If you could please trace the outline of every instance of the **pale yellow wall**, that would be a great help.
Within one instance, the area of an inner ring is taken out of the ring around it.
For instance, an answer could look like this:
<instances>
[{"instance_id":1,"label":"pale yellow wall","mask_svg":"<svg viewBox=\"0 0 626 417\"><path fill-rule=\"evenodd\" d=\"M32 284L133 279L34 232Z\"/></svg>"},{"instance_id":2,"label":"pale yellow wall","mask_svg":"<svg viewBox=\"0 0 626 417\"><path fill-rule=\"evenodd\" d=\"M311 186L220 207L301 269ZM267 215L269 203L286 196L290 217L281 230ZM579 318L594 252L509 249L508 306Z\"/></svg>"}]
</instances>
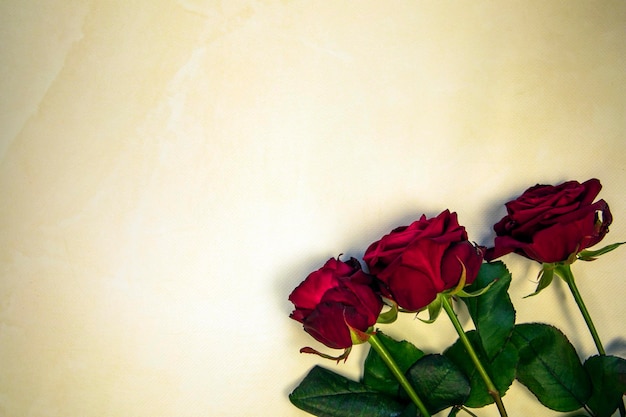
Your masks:
<instances>
[{"instance_id":1,"label":"pale yellow wall","mask_svg":"<svg viewBox=\"0 0 626 417\"><path fill-rule=\"evenodd\" d=\"M489 245L491 225L502 215L501 204L533 184L599 177L616 220L605 242L626 241L626 3L622 1L199 1L30 1L0 1L0 417L305 416L288 403L287 394L320 358L298 354L299 347L315 344L289 316L288 293L311 271L333 255L360 256L368 244L396 225L449 208L458 212L472 239ZM623 306L625 259L623 249L592 264L574 267L608 350L626 357ZM514 274L513 293L520 321L548 320L564 330L586 358L595 351L562 285L532 299L520 299L533 290L537 267L507 256ZM435 352L455 340L448 322L428 326L406 318L389 332ZM540 415L523 388L515 385L504 399L512 415ZM365 348L358 346L346 365L322 364L357 378ZM486 417L498 414L490 407L479 412Z\"/></svg>"}]
</instances>

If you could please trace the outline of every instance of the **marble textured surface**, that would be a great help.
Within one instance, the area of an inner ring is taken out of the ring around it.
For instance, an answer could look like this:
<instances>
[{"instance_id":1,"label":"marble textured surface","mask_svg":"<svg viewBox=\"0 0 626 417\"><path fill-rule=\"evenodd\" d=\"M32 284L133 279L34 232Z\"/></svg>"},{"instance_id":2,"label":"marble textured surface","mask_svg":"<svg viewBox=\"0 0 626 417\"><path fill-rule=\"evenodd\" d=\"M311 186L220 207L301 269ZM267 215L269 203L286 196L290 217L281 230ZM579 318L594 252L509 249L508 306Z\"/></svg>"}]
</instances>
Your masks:
<instances>
[{"instance_id":1,"label":"marble textured surface","mask_svg":"<svg viewBox=\"0 0 626 417\"><path fill-rule=\"evenodd\" d=\"M502 204L531 185L597 177L605 184L601 196L610 204L616 220L605 242L626 241L626 4L622 1L461 1L346 1L308 2L295 0L63 1L0 2L0 416L12 417L303 416L286 398L309 368L318 362L356 378L366 348L357 348L347 364L335 365L297 352L302 345L318 346L288 316L291 307L286 298L293 287L332 255L360 256L371 241L424 213L434 215L446 208L456 211L474 241L489 245L492 224L503 215ZM574 268L608 351L624 356L624 250ZM520 321L549 321L562 328L585 358L595 351L565 287L557 285L539 297L520 299L533 290L537 267L510 256L505 259L514 273L513 293ZM388 331L435 352L455 340L448 322L440 321L430 327L407 318ZM513 416L542 413L522 386L514 385L504 399ZM491 406L479 415L496 416Z\"/></svg>"}]
</instances>

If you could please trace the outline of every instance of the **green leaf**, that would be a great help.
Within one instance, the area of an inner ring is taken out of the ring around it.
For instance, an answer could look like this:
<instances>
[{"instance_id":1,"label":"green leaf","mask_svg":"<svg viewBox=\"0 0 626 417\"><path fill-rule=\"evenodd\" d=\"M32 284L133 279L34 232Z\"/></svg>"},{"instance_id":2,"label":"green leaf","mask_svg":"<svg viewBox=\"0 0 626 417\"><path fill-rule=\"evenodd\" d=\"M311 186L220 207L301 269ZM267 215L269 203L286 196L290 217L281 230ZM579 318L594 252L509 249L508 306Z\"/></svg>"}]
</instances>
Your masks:
<instances>
[{"instance_id":1,"label":"green leaf","mask_svg":"<svg viewBox=\"0 0 626 417\"><path fill-rule=\"evenodd\" d=\"M575 350L564 334L554 327L546 324L536 323L528 323L515 326L511 341L517 347L519 354L519 360L517 368L517 379L531 391L543 405L554 410L564 412L573 411L582 407L587 401L591 394L591 386L589 378L583 367Z\"/></svg>"},{"instance_id":2,"label":"green leaf","mask_svg":"<svg viewBox=\"0 0 626 417\"><path fill-rule=\"evenodd\" d=\"M414 403L413 404L412 402L408 404L403 412L399 417L421 417L421 415L417 409L417 408Z\"/></svg>"},{"instance_id":3,"label":"green leaf","mask_svg":"<svg viewBox=\"0 0 626 417\"><path fill-rule=\"evenodd\" d=\"M500 262L484 263L481 267L477 277L471 286L467 287L470 291L478 291L491 285L490 289L482 295L471 298L462 298L463 302L467 305L469 313L474 323L479 336L481 345L488 358L494 358L506 343L512 332L515 322L515 310L508 294L508 290L511 280L511 276L504 263Z\"/></svg>"},{"instance_id":4,"label":"green leaf","mask_svg":"<svg viewBox=\"0 0 626 417\"><path fill-rule=\"evenodd\" d=\"M578 253L577 258L584 261L592 261L596 259L596 257L602 255L611 251L626 243L626 242L621 242L617 243L611 244L599 249L594 251L588 250L584 250Z\"/></svg>"},{"instance_id":5,"label":"green leaf","mask_svg":"<svg viewBox=\"0 0 626 417\"><path fill-rule=\"evenodd\" d=\"M423 401L428 411L434 414L449 407L463 404L469 395L470 391L470 385L468 380L465 376L454 363L444 356L436 354L431 354L423 357L413 364L405 374L409 382L415 389L418 395Z\"/></svg>"},{"instance_id":6,"label":"green leaf","mask_svg":"<svg viewBox=\"0 0 626 417\"><path fill-rule=\"evenodd\" d=\"M383 361L374 349L370 349L364 364L364 372L362 382L369 387L375 390L392 395L398 395L399 384L397 380ZM402 372L406 372L414 363L424 355L424 353L408 341L397 341L390 337L379 331L376 334L379 340L387 350L393 358Z\"/></svg>"},{"instance_id":7,"label":"green leaf","mask_svg":"<svg viewBox=\"0 0 626 417\"><path fill-rule=\"evenodd\" d=\"M316 365L293 392L289 396L290 401L297 407L318 417L400 417L407 405L392 397L376 391L360 383L348 379Z\"/></svg>"},{"instance_id":8,"label":"green leaf","mask_svg":"<svg viewBox=\"0 0 626 417\"><path fill-rule=\"evenodd\" d=\"M622 400L622 396L626 393L626 360L622 358L614 356L594 356L587 359L584 366L591 379L592 385L592 394L587 402L587 406L591 409L596 417L610 417L615 411Z\"/></svg>"},{"instance_id":9,"label":"green leaf","mask_svg":"<svg viewBox=\"0 0 626 417\"><path fill-rule=\"evenodd\" d=\"M518 358L517 351L511 343L506 343L502 349L491 359L486 358L486 355L477 347L480 345L478 336L474 330L465 333L477 354L481 362L502 397L505 394L515 378L515 371ZM459 339L443 353L444 355L457 365L469 379L471 389L469 396L465 402L466 407L478 408L493 403L493 399L489 393L485 384L475 367L463 344Z\"/></svg>"}]
</instances>

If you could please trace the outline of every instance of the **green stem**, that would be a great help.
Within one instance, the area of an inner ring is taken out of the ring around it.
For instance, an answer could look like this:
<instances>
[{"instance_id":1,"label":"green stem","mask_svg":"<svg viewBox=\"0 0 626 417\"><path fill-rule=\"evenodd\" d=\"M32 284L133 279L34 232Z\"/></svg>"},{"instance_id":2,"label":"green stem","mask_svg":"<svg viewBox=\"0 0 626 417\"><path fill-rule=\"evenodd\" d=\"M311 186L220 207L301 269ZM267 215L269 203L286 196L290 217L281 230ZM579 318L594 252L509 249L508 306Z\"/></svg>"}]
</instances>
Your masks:
<instances>
[{"instance_id":1,"label":"green stem","mask_svg":"<svg viewBox=\"0 0 626 417\"><path fill-rule=\"evenodd\" d=\"M406 378L404 374L400 369L390 354L375 334L371 334L368 339L368 341L372 347L382 359L416 406L423 417L431 417L431 415L426 408L424 404Z\"/></svg>"},{"instance_id":2,"label":"green stem","mask_svg":"<svg viewBox=\"0 0 626 417\"><path fill-rule=\"evenodd\" d=\"M468 414L473 417L478 417L478 416L462 405L457 405L453 407L453 412L450 413L450 415L457 415L452 413L458 413L458 411L464 411Z\"/></svg>"},{"instance_id":3,"label":"green stem","mask_svg":"<svg viewBox=\"0 0 626 417\"><path fill-rule=\"evenodd\" d=\"M464 346L471 359L484 382L490 395L492 396L500 414L503 417L508 417L503 403L498 390L497 389L480 361L463 328L451 304L448 296L442 296L441 298L443 307L448 315Z\"/></svg>"},{"instance_id":4,"label":"green stem","mask_svg":"<svg viewBox=\"0 0 626 417\"><path fill-rule=\"evenodd\" d=\"M567 284L581 312L600 355L604 356L606 353L596 329L580 293L576 285L574 277L569 264L557 264L555 268L557 273ZM626 409L622 400L619 404L620 417L625 417L626 413Z\"/></svg>"},{"instance_id":5,"label":"green stem","mask_svg":"<svg viewBox=\"0 0 626 417\"><path fill-rule=\"evenodd\" d=\"M598 351L600 355L606 355L606 353L590 315L587 309L580 293L577 287L569 264L557 264L555 268L559 276L567 283L588 327Z\"/></svg>"},{"instance_id":6,"label":"green stem","mask_svg":"<svg viewBox=\"0 0 626 417\"><path fill-rule=\"evenodd\" d=\"M478 416L466 408L467 407L461 406L460 409L464 411L468 414L474 417L478 417Z\"/></svg>"}]
</instances>

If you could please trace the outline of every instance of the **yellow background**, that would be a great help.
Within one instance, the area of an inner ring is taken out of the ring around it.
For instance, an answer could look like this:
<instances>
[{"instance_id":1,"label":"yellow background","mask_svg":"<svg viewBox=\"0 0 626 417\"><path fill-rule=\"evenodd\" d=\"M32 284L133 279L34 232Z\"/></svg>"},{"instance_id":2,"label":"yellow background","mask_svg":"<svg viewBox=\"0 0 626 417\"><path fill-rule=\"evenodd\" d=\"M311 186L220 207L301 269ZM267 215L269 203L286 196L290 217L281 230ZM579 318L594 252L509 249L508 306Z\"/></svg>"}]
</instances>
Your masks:
<instances>
[{"instance_id":1,"label":"yellow background","mask_svg":"<svg viewBox=\"0 0 626 417\"><path fill-rule=\"evenodd\" d=\"M309 273L337 254L360 257L371 241L425 213L431 217L446 208L457 211L472 240L489 246L492 226L504 213L502 204L534 184L600 178L615 221L603 244L626 240L626 3L622 1L281 1L217 0L141 1L0 1L0 416L13 417L304 416L286 397L311 367L318 363L357 379L367 347L357 346L347 363L338 365L297 351L302 345L323 349L289 318L288 293ZM626 356L624 299L626 260L623 248L589 264L574 264L574 272L609 353ZM510 255L504 259L514 274L512 294L520 322L539 320L560 326L585 358L594 353L593 344L564 286L557 283L538 298L521 299L534 290L538 266ZM451 326L443 317L432 326L404 316L398 324L382 328L394 337L407 338L431 353L455 341ZM503 399L511 415L557 415L541 408L517 382ZM494 406L477 411L482 417L497 416Z\"/></svg>"}]
</instances>

